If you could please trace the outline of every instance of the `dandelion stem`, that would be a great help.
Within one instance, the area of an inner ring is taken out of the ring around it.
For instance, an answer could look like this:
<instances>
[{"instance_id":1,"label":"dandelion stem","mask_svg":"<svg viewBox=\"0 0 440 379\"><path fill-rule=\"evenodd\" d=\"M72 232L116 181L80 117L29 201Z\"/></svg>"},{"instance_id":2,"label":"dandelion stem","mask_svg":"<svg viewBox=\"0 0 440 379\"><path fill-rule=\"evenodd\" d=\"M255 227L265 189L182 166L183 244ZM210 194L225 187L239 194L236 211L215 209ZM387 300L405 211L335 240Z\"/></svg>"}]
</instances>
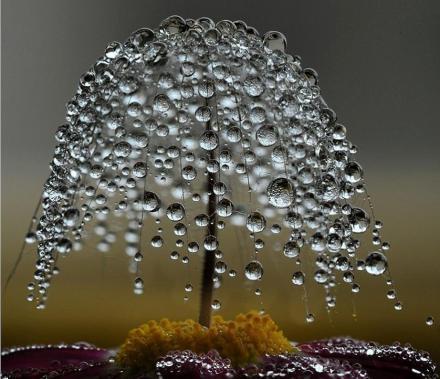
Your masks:
<instances>
[{"instance_id":1,"label":"dandelion stem","mask_svg":"<svg viewBox=\"0 0 440 379\"><path fill-rule=\"evenodd\" d=\"M204 249L204 259L202 277L201 297L199 317L199 323L204 326L209 327L211 320L211 309L213 294L213 280L215 261L215 251ZM207 191L208 195L207 214L209 218L206 234L206 236L213 236L217 237L217 226L216 228L217 221L216 206L217 200L213 189L215 181L215 174L211 172L208 172L207 179ZM215 159L215 155L214 150L211 150L209 154L209 159L211 160ZM210 121L207 125L207 129L211 128Z\"/></svg>"}]
</instances>

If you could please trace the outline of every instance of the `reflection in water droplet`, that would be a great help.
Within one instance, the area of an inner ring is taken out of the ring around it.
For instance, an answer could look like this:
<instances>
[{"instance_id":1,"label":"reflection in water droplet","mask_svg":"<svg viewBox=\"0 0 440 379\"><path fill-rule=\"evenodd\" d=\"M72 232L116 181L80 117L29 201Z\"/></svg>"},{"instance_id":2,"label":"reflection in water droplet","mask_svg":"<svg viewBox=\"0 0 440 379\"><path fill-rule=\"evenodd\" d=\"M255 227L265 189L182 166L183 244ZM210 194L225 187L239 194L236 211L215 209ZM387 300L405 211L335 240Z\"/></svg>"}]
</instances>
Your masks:
<instances>
[{"instance_id":1,"label":"reflection in water droplet","mask_svg":"<svg viewBox=\"0 0 440 379\"><path fill-rule=\"evenodd\" d=\"M270 204L277 208L285 208L289 207L292 203L294 199L294 193L293 188L291 183L288 179L284 178L278 178L269 183L267 189L267 193L268 199Z\"/></svg>"},{"instance_id":2,"label":"reflection in water droplet","mask_svg":"<svg viewBox=\"0 0 440 379\"><path fill-rule=\"evenodd\" d=\"M252 281L261 279L263 275L263 268L261 264L257 261L252 261L246 265L245 270L245 274L247 278L247 279L252 280Z\"/></svg>"},{"instance_id":3,"label":"reflection in water droplet","mask_svg":"<svg viewBox=\"0 0 440 379\"><path fill-rule=\"evenodd\" d=\"M385 272L388 266L387 259L384 254L383 254L379 252L373 252L368 255L365 262L366 264L365 268L368 273L372 275L380 275Z\"/></svg>"}]
</instances>

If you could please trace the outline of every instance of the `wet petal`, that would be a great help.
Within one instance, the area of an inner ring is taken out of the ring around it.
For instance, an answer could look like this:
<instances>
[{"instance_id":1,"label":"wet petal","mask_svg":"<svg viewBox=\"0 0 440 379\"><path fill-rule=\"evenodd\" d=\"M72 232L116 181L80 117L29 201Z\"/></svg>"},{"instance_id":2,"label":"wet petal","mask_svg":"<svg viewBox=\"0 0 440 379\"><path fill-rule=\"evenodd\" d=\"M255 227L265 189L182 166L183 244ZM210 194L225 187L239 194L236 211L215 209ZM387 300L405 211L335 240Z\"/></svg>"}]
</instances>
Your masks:
<instances>
[{"instance_id":1,"label":"wet petal","mask_svg":"<svg viewBox=\"0 0 440 379\"><path fill-rule=\"evenodd\" d=\"M358 363L365 369L372 378L384 378L388 379L397 378L401 379L410 378L433 377L436 367L428 353L416 350L408 345L403 346L397 343L393 345L382 345L372 342L361 341L348 338L337 338L333 339L316 341L299 345L300 350L309 355L318 356L325 358L343 359L351 363Z\"/></svg>"},{"instance_id":2,"label":"wet petal","mask_svg":"<svg viewBox=\"0 0 440 379\"><path fill-rule=\"evenodd\" d=\"M48 345L13 348L3 351L1 359L2 367L2 374L14 378L38 378L49 374L53 377L67 377L69 378L82 377L78 374L90 373L98 377L107 370L110 366L108 359L112 353L108 350L100 349L88 344L77 344L73 345Z\"/></svg>"},{"instance_id":3,"label":"wet petal","mask_svg":"<svg viewBox=\"0 0 440 379\"><path fill-rule=\"evenodd\" d=\"M251 366L241 369L237 378L244 378L253 377L257 378L268 377L279 377L295 379L298 378L323 379L339 377L355 379L368 379L369 377L363 369L359 365L346 362L341 360L329 358L323 358L316 356L312 356L301 354L277 355L268 355L264 357L262 362L259 366Z\"/></svg>"},{"instance_id":4,"label":"wet petal","mask_svg":"<svg viewBox=\"0 0 440 379\"><path fill-rule=\"evenodd\" d=\"M204 379L220 379L235 378L235 370L233 369L229 360L221 358L217 351L213 350L205 354L197 354L188 350L180 351L171 352L158 360L156 364L156 374L163 379L183 378Z\"/></svg>"}]
</instances>

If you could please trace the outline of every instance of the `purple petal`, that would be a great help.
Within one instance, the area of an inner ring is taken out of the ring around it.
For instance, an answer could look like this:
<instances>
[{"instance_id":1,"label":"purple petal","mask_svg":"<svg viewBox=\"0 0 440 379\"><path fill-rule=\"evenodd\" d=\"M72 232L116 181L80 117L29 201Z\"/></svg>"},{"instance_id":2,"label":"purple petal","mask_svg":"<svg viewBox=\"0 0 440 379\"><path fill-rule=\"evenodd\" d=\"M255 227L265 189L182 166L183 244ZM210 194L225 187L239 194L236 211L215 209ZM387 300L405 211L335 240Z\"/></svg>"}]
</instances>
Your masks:
<instances>
[{"instance_id":1,"label":"purple petal","mask_svg":"<svg viewBox=\"0 0 440 379\"><path fill-rule=\"evenodd\" d=\"M3 351L1 359L2 367L2 374L15 378L39 378L45 375L52 375L49 377L60 377L75 378L78 373L90 372L98 378L101 372L106 372L110 366L108 359L111 355L110 351L102 349L86 344L76 344L74 345L55 345L37 346L13 348Z\"/></svg>"},{"instance_id":2,"label":"purple petal","mask_svg":"<svg viewBox=\"0 0 440 379\"><path fill-rule=\"evenodd\" d=\"M315 356L310 356L299 353L300 354L278 355L268 355L264 356L261 364L249 366L245 368L240 369L237 378L259 378L278 377L294 379L300 379L304 378L315 379L345 378L358 379L367 379L369 378L365 371L357 364L352 364L336 359L323 358Z\"/></svg>"},{"instance_id":3,"label":"purple petal","mask_svg":"<svg viewBox=\"0 0 440 379\"><path fill-rule=\"evenodd\" d=\"M372 342L367 342L345 338L335 338L337 339L321 340L299 345L299 347L305 354L327 358L343 359L351 363L358 363L365 369L372 378L383 379L394 379L419 378L426 377L430 378L434 376L436 368L428 353L424 352L418 351L409 346L403 346L398 344L390 345L382 345Z\"/></svg>"},{"instance_id":4,"label":"purple petal","mask_svg":"<svg viewBox=\"0 0 440 379\"><path fill-rule=\"evenodd\" d=\"M184 379L188 378L197 379L225 379L235 377L235 372L232 368L229 360L221 358L217 351L211 351L206 354L197 354L191 351L187 350L185 351L177 351L171 352L158 360L156 364L156 374L163 379L170 379L179 378Z\"/></svg>"}]
</instances>

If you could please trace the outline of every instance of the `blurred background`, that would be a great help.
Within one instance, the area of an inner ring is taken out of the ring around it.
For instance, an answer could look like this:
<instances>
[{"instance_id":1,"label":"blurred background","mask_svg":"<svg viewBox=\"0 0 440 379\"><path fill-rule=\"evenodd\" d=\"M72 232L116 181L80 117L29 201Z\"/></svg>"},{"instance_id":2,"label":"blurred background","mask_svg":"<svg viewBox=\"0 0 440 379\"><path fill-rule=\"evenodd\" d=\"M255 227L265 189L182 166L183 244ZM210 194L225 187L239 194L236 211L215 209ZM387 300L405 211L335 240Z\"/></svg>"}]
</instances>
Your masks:
<instances>
[{"instance_id":1,"label":"blurred background","mask_svg":"<svg viewBox=\"0 0 440 379\"><path fill-rule=\"evenodd\" d=\"M309 286L310 305L317 322L305 324L301 289L290 284L291 269L282 259L272 258L264 262L263 297L257 298L243 281L226 282L217 295L224 302L220 313L226 317L263 305L292 340L301 341L338 335L345 335L388 343L398 340L428 351L440 362L440 305L438 300L440 284L440 153L439 149L440 129L438 113L440 80L440 3L436 1L328 1L219 1L49 0L2 0L2 224L2 288L17 256L48 171L48 165L55 147L54 132L64 121L65 104L74 93L79 78L113 40L122 41L133 31L141 27L156 27L167 15L178 14L187 18L210 17L216 21L241 19L260 31L279 30L287 36L288 52L302 56L304 66L318 70L324 100L337 112L340 121L347 126L349 138L360 147L357 159L364 168L368 189L374 203L376 216L384 222L383 239L391 242L389 262L404 309L397 313L385 295L387 289L383 279L360 275L361 293L352 296L347 285L337 289L338 305L329 315L325 309L322 288ZM26 299L26 284L32 277L34 256L32 248L27 249L23 260L6 293L2 293L2 347L19 344L87 341L102 346L116 346L122 342L128 330L149 319L164 317L179 319L197 317L198 293L193 293L187 304L183 300L183 286L189 274L191 281L198 282L198 264L192 265L188 273L170 262L167 253L153 252L144 265L145 294L137 297L132 292L132 277L127 270L128 259L121 245L108 254L89 249L72 253L60 262L61 275L54 280L46 310L38 311ZM427 315L435 317L434 327L428 327L425 323ZM231 244L227 249L232 255L239 248ZM353 301L358 317L352 318Z\"/></svg>"}]
</instances>

